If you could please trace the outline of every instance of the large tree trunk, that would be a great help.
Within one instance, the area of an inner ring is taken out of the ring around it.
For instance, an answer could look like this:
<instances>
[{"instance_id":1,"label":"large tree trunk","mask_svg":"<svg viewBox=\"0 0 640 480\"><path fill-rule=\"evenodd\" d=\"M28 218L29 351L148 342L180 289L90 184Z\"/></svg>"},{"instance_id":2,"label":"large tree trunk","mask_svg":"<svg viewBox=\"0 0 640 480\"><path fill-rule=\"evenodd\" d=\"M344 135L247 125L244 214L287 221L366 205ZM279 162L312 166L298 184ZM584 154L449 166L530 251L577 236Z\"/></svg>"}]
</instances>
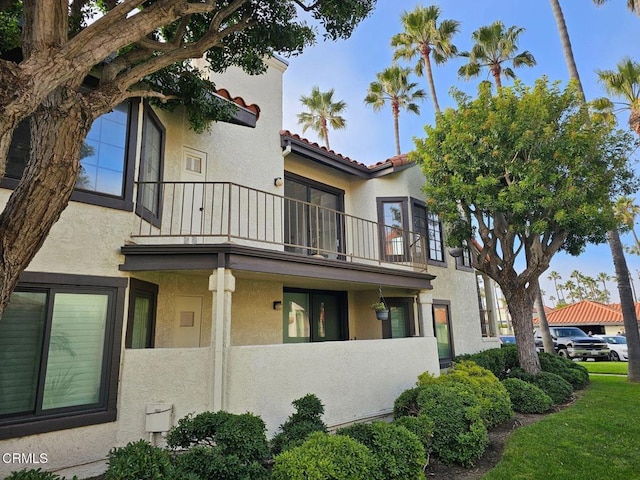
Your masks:
<instances>
[{"instance_id":1,"label":"large tree trunk","mask_svg":"<svg viewBox=\"0 0 640 480\"><path fill-rule=\"evenodd\" d=\"M572 47L565 20L559 1L560 0L550 0L553 13L557 26L561 41L566 64L569 72L570 78L576 80L579 85L579 90L581 94L583 101L587 101L586 100L579 75L573 54Z\"/></svg>"},{"instance_id":2,"label":"large tree trunk","mask_svg":"<svg viewBox=\"0 0 640 480\"><path fill-rule=\"evenodd\" d=\"M554 354L556 353L552 337L549 330L549 327L545 311L544 310L544 303L541 290L539 285L539 281L537 281L538 286L537 290L536 301L535 300L540 326L540 331L542 336L543 342L544 351L547 353Z\"/></svg>"},{"instance_id":3,"label":"large tree trunk","mask_svg":"<svg viewBox=\"0 0 640 480\"><path fill-rule=\"evenodd\" d=\"M509 311L511 315L514 332L516 337L519 361L521 368L530 374L534 375L540 372L540 363L535 346L532 315L533 311L533 301L525 291L515 291L511 292L503 290L506 298Z\"/></svg>"},{"instance_id":4,"label":"large tree trunk","mask_svg":"<svg viewBox=\"0 0 640 480\"><path fill-rule=\"evenodd\" d=\"M428 81L434 106L436 113L440 113L441 112L438 101L434 82L432 70L432 66L430 60L430 47L427 45L421 49L422 58L426 68Z\"/></svg>"},{"instance_id":5,"label":"large tree trunk","mask_svg":"<svg viewBox=\"0 0 640 480\"><path fill-rule=\"evenodd\" d=\"M629 124L632 130L639 136L640 136L640 110L632 108L629 120Z\"/></svg>"},{"instance_id":6,"label":"large tree trunk","mask_svg":"<svg viewBox=\"0 0 640 480\"><path fill-rule=\"evenodd\" d=\"M67 205L78 176L80 151L93 119L83 112L81 98L75 92L61 88L51 94L31 118L31 141L30 159L17 188L13 191L0 217L0 317L4 310L21 272L27 267L42 245L50 230Z\"/></svg>"},{"instance_id":7,"label":"large tree trunk","mask_svg":"<svg viewBox=\"0 0 640 480\"><path fill-rule=\"evenodd\" d=\"M630 288L629 273L621 241L617 230L608 231L608 237L615 268L623 318L628 347L629 362L628 369L628 380L631 382L640 382L640 337L631 287Z\"/></svg>"}]
</instances>

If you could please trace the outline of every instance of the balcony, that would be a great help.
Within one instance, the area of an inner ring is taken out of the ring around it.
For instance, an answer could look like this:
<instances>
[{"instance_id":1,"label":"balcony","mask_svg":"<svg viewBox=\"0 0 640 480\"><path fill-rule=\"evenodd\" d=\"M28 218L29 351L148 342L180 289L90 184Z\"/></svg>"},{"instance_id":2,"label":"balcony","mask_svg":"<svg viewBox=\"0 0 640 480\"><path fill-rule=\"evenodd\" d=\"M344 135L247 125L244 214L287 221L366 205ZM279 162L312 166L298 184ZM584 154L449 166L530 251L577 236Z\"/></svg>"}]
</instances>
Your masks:
<instances>
[{"instance_id":1,"label":"balcony","mask_svg":"<svg viewBox=\"0 0 640 480\"><path fill-rule=\"evenodd\" d=\"M385 225L318 205L227 182L139 182L137 209L139 216L131 236L135 244L191 244L208 245L228 242L321 258L374 265L398 265L426 271L428 250L426 232L413 232L398 225Z\"/></svg>"}]
</instances>

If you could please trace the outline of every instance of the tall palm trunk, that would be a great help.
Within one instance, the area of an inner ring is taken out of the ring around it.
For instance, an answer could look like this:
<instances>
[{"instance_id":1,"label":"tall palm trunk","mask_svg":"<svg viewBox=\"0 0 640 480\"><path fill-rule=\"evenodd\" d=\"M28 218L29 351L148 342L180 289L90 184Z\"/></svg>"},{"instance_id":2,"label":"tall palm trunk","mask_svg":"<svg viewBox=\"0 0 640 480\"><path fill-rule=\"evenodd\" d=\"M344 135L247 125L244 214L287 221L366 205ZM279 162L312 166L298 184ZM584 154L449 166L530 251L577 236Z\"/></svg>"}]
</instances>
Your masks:
<instances>
[{"instance_id":1,"label":"tall palm trunk","mask_svg":"<svg viewBox=\"0 0 640 480\"><path fill-rule=\"evenodd\" d=\"M421 53L427 72L430 89L435 111L438 115L441 112L438 101L433 77L432 66L430 60L430 49L429 45L424 45L421 49Z\"/></svg>"},{"instance_id":2,"label":"tall palm trunk","mask_svg":"<svg viewBox=\"0 0 640 480\"><path fill-rule=\"evenodd\" d=\"M400 141L399 134L399 107L398 102L394 100L392 103L392 110L394 125L396 152L397 155L401 155Z\"/></svg>"},{"instance_id":3,"label":"tall palm trunk","mask_svg":"<svg viewBox=\"0 0 640 480\"><path fill-rule=\"evenodd\" d=\"M550 0L553 13L557 26L561 41L566 64L569 71L570 78L575 79L579 85L579 90L583 100L586 101L581 82L574 57L571 43L562 9L558 0Z\"/></svg>"},{"instance_id":4,"label":"tall palm trunk","mask_svg":"<svg viewBox=\"0 0 640 480\"><path fill-rule=\"evenodd\" d=\"M627 337L629 357L629 369L628 380L634 382L640 382L640 338L638 334L638 324L635 312L635 307L623 248L619 238L618 230L612 230L607 233L615 268L622 311L627 335L633 330L632 335ZM586 100L573 55L572 49L562 11L558 0L550 0L560 35L567 64L571 78L576 80L583 99Z\"/></svg>"},{"instance_id":5,"label":"tall palm trunk","mask_svg":"<svg viewBox=\"0 0 640 480\"><path fill-rule=\"evenodd\" d=\"M330 150L329 138L327 122L323 117L321 124L322 134L324 136L325 144L327 150Z\"/></svg>"},{"instance_id":6,"label":"tall palm trunk","mask_svg":"<svg viewBox=\"0 0 640 480\"><path fill-rule=\"evenodd\" d=\"M629 273L620 238L617 230L612 230L608 235L616 273L621 305L628 346L629 363L628 368L628 380L631 382L640 382L640 349L636 348L640 343L640 337L631 287L629 280ZM620 281L620 279L627 279L627 282Z\"/></svg>"},{"instance_id":7,"label":"tall palm trunk","mask_svg":"<svg viewBox=\"0 0 640 480\"><path fill-rule=\"evenodd\" d=\"M640 136L640 110L633 108L632 107L629 120L629 124L632 130L639 136Z\"/></svg>"},{"instance_id":8,"label":"tall palm trunk","mask_svg":"<svg viewBox=\"0 0 640 480\"><path fill-rule=\"evenodd\" d=\"M498 89L502 87L501 78L501 70L500 66L495 66L497 67L491 67L491 72L494 78L495 84Z\"/></svg>"}]
</instances>

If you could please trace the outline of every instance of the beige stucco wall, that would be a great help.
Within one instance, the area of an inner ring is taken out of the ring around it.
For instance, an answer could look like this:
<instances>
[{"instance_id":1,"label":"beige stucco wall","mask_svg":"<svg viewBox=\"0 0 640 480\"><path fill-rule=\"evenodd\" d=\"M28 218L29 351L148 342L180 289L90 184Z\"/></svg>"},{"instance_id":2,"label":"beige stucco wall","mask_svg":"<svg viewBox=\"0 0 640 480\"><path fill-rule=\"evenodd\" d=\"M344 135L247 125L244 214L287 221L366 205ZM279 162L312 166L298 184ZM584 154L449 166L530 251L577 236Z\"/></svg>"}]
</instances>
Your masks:
<instances>
[{"instance_id":1,"label":"beige stucco wall","mask_svg":"<svg viewBox=\"0 0 640 480\"><path fill-rule=\"evenodd\" d=\"M0 460L0 478L5 478L11 471L34 468L42 468L42 470L51 471L101 460L105 459L109 450L116 442L116 422L96 425L29 436L0 441L0 454L10 453L34 454L38 459L40 454L46 454L47 462L38 464L30 463L6 463Z\"/></svg>"},{"instance_id":2,"label":"beige stucco wall","mask_svg":"<svg viewBox=\"0 0 640 480\"><path fill-rule=\"evenodd\" d=\"M181 418L191 412L202 412L209 408L209 390L211 382L210 348L191 348L189 349L153 349L125 350L122 362L122 375L118 403L118 425L116 442L118 446L143 438L150 439L149 434L145 430L146 404L153 403L169 404L173 406L173 426Z\"/></svg>"},{"instance_id":3,"label":"beige stucco wall","mask_svg":"<svg viewBox=\"0 0 640 480\"><path fill-rule=\"evenodd\" d=\"M418 375L426 370L438 374L439 368L435 339L415 337L402 339L336 342L256 346L244 346L232 347L229 352L228 386L226 400L229 410L235 413L250 411L262 416L272 435L292 412L291 402L309 393L317 394L325 406L324 422L332 426L371 416L387 414L392 410L394 401L401 392L414 385Z\"/></svg>"},{"instance_id":4,"label":"beige stucco wall","mask_svg":"<svg viewBox=\"0 0 640 480\"><path fill-rule=\"evenodd\" d=\"M238 279L236 281L236 290L233 295L232 304L231 345L253 345L280 344L283 340L282 328L283 312L273 309L273 301L283 301L283 283L260 280Z\"/></svg>"}]
</instances>

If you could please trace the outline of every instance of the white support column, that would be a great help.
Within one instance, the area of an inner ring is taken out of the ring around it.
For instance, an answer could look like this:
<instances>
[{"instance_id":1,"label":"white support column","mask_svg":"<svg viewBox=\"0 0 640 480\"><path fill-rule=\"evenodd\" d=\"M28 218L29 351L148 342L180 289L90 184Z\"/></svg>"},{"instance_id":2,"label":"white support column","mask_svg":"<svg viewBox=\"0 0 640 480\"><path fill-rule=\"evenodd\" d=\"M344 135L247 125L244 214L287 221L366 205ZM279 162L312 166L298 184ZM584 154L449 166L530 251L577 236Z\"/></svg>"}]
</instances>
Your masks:
<instances>
[{"instance_id":1,"label":"white support column","mask_svg":"<svg viewBox=\"0 0 640 480\"><path fill-rule=\"evenodd\" d=\"M430 290L421 290L418 295L419 324L420 330L420 336L425 337L434 337L433 320L433 313L432 309L433 301L433 297Z\"/></svg>"},{"instance_id":2,"label":"white support column","mask_svg":"<svg viewBox=\"0 0 640 480\"><path fill-rule=\"evenodd\" d=\"M230 345L231 307L232 295L235 290L235 278L230 271L220 266L209 278L209 289L212 293L212 316L211 341L213 376L211 384L209 405L213 412L226 409L225 395L226 387L228 349Z\"/></svg>"},{"instance_id":3,"label":"white support column","mask_svg":"<svg viewBox=\"0 0 640 480\"><path fill-rule=\"evenodd\" d=\"M496 311L497 313L497 306L495 303L495 286L492 279L485 274L481 273L483 280L485 288L485 297L486 307L488 319L492 328L492 336L497 336L499 331L498 329L497 318Z\"/></svg>"}]
</instances>

